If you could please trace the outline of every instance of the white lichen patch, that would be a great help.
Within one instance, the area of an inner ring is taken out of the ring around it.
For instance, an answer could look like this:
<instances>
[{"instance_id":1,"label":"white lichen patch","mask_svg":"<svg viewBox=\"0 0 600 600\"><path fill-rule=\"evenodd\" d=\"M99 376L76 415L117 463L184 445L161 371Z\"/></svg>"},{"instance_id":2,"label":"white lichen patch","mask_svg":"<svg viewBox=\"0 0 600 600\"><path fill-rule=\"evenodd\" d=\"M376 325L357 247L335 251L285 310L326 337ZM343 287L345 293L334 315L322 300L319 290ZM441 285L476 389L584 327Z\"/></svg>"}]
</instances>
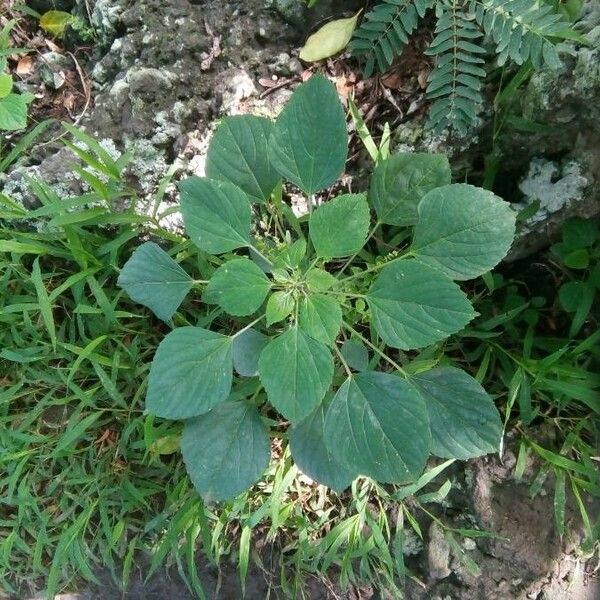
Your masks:
<instances>
[{"instance_id":1,"label":"white lichen patch","mask_svg":"<svg viewBox=\"0 0 600 600\"><path fill-rule=\"evenodd\" d=\"M577 162L571 161L567 162L563 165L544 159L535 159L531 161L528 173L520 183L519 188L525 197L525 201L521 205L521 209L539 200L540 206L537 212L527 222L527 226L532 226L546 219L549 214L559 211L571 203L582 199L585 189L589 182L583 174L580 166Z\"/></svg>"}]
</instances>

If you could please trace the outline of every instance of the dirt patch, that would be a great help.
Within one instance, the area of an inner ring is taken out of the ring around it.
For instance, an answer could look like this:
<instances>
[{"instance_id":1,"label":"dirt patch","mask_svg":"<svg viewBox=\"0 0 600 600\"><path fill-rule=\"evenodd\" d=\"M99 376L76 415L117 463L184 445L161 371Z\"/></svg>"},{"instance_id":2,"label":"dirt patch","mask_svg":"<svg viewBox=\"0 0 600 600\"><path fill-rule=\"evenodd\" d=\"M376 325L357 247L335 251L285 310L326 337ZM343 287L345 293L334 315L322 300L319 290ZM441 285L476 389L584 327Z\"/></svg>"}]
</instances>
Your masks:
<instances>
[{"instance_id":1,"label":"dirt patch","mask_svg":"<svg viewBox=\"0 0 600 600\"><path fill-rule=\"evenodd\" d=\"M462 464L455 464L447 474L452 483L452 491L441 504L427 505L432 513L447 527L486 530L495 537L467 537L454 534L455 545L450 543L443 529L416 508L414 512L425 535L424 544L417 544L417 552L405 547L405 561L412 575L406 579L405 596L408 600L594 600L600 596L600 580L594 572L595 564L579 553L584 534L572 501L567 507L567 533L562 541L556 533L553 520L553 482L550 476L534 499L528 490L539 465L530 464L520 482L514 479L515 456L507 450L502 463L497 457L488 457ZM117 597L129 600L195 599L175 569L161 570L146 583L147 564L135 567L128 592L123 594L106 573L99 573L100 585L82 591L79 600L112 600ZM340 590L332 572L330 581L307 575L303 598L311 600L400 600L392 592L367 585ZM252 600L288 598L279 587L279 568L276 548L263 548L263 571L251 566L246 583L246 597ZM225 561L219 570L200 559L199 570L207 597L211 600L237 600L243 596L236 566ZM589 504L590 515L598 514L600 506Z\"/></svg>"},{"instance_id":2,"label":"dirt patch","mask_svg":"<svg viewBox=\"0 0 600 600\"><path fill-rule=\"evenodd\" d=\"M561 541L554 526L553 478L549 477L536 496L531 498L530 487L536 465L532 464L521 481L515 481L514 474L515 457L507 451L503 463L496 457L488 457L467 463L463 470L466 488L464 509L453 515L450 510L440 516L449 526L466 528L471 520L476 527L494 533L494 538L463 538L459 553L454 547L449 550L446 571L438 571L427 570L423 556L418 564L427 584L424 590L410 581L407 588L407 598L417 600L435 599L470 600L490 600L498 598L505 600L591 600L600 597L600 580L592 574L595 565L579 553L583 536L581 522L572 502L567 504L567 533ZM593 514L598 512L599 506L589 503L588 510ZM440 543L435 536L429 536L429 546Z\"/></svg>"}]
</instances>

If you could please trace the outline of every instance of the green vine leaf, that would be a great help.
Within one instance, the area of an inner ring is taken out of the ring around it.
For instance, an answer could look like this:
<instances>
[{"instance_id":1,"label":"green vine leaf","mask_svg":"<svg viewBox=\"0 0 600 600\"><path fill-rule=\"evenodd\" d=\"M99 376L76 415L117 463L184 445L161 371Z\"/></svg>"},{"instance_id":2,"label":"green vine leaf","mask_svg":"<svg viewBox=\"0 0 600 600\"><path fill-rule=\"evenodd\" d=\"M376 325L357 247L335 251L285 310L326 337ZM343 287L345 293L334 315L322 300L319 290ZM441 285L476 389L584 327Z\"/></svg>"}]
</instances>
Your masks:
<instances>
[{"instance_id":1,"label":"green vine leaf","mask_svg":"<svg viewBox=\"0 0 600 600\"><path fill-rule=\"evenodd\" d=\"M216 270L209 282L203 297L204 301L208 303L218 304L227 313L236 316L245 316L254 313L263 303L270 289L271 284L260 268L253 262L246 258L237 258L226 262Z\"/></svg>"},{"instance_id":2,"label":"green vine leaf","mask_svg":"<svg viewBox=\"0 0 600 600\"><path fill-rule=\"evenodd\" d=\"M33 101L34 97L32 93L24 93L20 94L14 93L11 93L0 99L0 130L13 131L24 129L27 124L28 105Z\"/></svg>"},{"instance_id":3,"label":"green vine leaf","mask_svg":"<svg viewBox=\"0 0 600 600\"><path fill-rule=\"evenodd\" d=\"M412 250L419 260L440 270L453 279L460 280L468 280L483 274L495 266L507 253L514 239L516 214L508 204L489 191L466 184L451 184L431 191L421 201L418 208L419 218L414 231Z\"/></svg>"},{"instance_id":4,"label":"green vine leaf","mask_svg":"<svg viewBox=\"0 0 600 600\"><path fill-rule=\"evenodd\" d=\"M316 268L312 268L305 274L305 280L311 291L318 292L325 292L338 284L338 280L333 275L322 269Z\"/></svg>"},{"instance_id":5,"label":"green vine leaf","mask_svg":"<svg viewBox=\"0 0 600 600\"><path fill-rule=\"evenodd\" d=\"M410 380L427 405L432 435L432 453L441 458L469 459L498 451L502 433L502 421L494 403L479 382L462 370L450 367L431 369L415 376Z\"/></svg>"},{"instance_id":6,"label":"green vine leaf","mask_svg":"<svg viewBox=\"0 0 600 600\"><path fill-rule=\"evenodd\" d=\"M213 408L209 413L185 422L181 444L181 449L186 468L196 489L206 501L221 501L231 499L246 490L261 477L269 463L271 447L268 432L261 420L258 410L249 403L237 401L226 401Z\"/></svg>"},{"instance_id":7,"label":"green vine leaf","mask_svg":"<svg viewBox=\"0 0 600 600\"><path fill-rule=\"evenodd\" d=\"M325 442L333 456L352 472L356 471L381 482L404 483L414 481L423 471L430 449L431 438L427 411L424 401L414 388L395 375L375 372L364 372L348 378L337 392L327 412L325 420Z\"/></svg>"},{"instance_id":8,"label":"green vine leaf","mask_svg":"<svg viewBox=\"0 0 600 600\"><path fill-rule=\"evenodd\" d=\"M145 242L135 250L122 269L118 279L117 284L127 291L132 300L150 308L162 321L169 321L193 285L193 281L187 273L163 250L153 242Z\"/></svg>"},{"instance_id":9,"label":"green vine leaf","mask_svg":"<svg viewBox=\"0 0 600 600\"><path fill-rule=\"evenodd\" d=\"M359 339L352 338L345 341L341 346L340 351L348 366L355 371L362 372L367 370L369 366L369 354L367 348Z\"/></svg>"},{"instance_id":10,"label":"green vine leaf","mask_svg":"<svg viewBox=\"0 0 600 600\"><path fill-rule=\"evenodd\" d=\"M7 73L0 73L0 100L10 94L13 88L13 79L11 75Z\"/></svg>"},{"instance_id":11,"label":"green vine leaf","mask_svg":"<svg viewBox=\"0 0 600 600\"><path fill-rule=\"evenodd\" d=\"M307 245L305 239L300 239L293 242L292 244L281 249L280 254L274 259L274 266L279 268L292 269L299 267L302 260L306 255Z\"/></svg>"},{"instance_id":12,"label":"green vine leaf","mask_svg":"<svg viewBox=\"0 0 600 600\"><path fill-rule=\"evenodd\" d=\"M463 328L476 314L466 296L458 286L444 275L434 269L414 260L401 260L384 267L372 285L367 295L367 301L371 309L373 323L377 332L387 345L405 350L425 347L447 337Z\"/></svg>"},{"instance_id":13,"label":"green vine leaf","mask_svg":"<svg viewBox=\"0 0 600 600\"><path fill-rule=\"evenodd\" d=\"M273 129L273 122L267 118L250 115L235 115L222 120L210 142L207 155L206 173L209 178L231 182L244 191L253 201L264 202L269 199L280 178L269 162L267 153L268 141Z\"/></svg>"},{"instance_id":14,"label":"green vine leaf","mask_svg":"<svg viewBox=\"0 0 600 600\"><path fill-rule=\"evenodd\" d=\"M310 195L333 184L344 170L348 149L348 138L344 111L334 86L322 75L313 75L308 81L300 85L287 103L276 121L269 145L269 158L272 165L283 177Z\"/></svg>"},{"instance_id":15,"label":"green vine leaf","mask_svg":"<svg viewBox=\"0 0 600 600\"><path fill-rule=\"evenodd\" d=\"M67 27L75 22L77 18L68 12L60 10L50 10L41 15L39 22L40 28L52 35L59 38L64 36Z\"/></svg>"},{"instance_id":16,"label":"green vine leaf","mask_svg":"<svg viewBox=\"0 0 600 600\"><path fill-rule=\"evenodd\" d=\"M179 183L181 210L186 230L192 241L203 251L213 254L219 254L250 245L251 209L248 197L241 189L231 183L192 176Z\"/></svg>"},{"instance_id":17,"label":"green vine leaf","mask_svg":"<svg viewBox=\"0 0 600 600\"><path fill-rule=\"evenodd\" d=\"M185 326L175 329L166 336L159 345L150 369L146 399L146 411L156 416L172 419L185 419L205 413L228 397L232 386L232 338L202 328Z\"/></svg>"},{"instance_id":18,"label":"green vine leaf","mask_svg":"<svg viewBox=\"0 0 600 600\"><path fill-rule=\"evenodd\" d=\"M258 361L260 354L269 341L268 337L255 329L251 328L237 335L233 339L232 355L234 369L240 375L246 377L253 377L258 375Z\"/></svg>"},{"instance_id":19,"label":"green vine leaf","mask_svg":"<svg viewBox=\"0 0 600 600\"><path fill-rule=\"evenodd\" d=\"M259 376L271 404L287 419L293 423L300 421L313 411L323 399L331 383L333 375L333 359L327 347L309 336L296 326L294 326L270 342L263 351L259 359Z\"/></svg>"},{"instance_id":20,"label":"green vine leaf","mask_svg":"<svg viewBox=\"0 0 600 600\"><path fill-rule=\"evenodd\" d=\"M359 251L365 243L368 233L370 221L369 208L365 194L344 194L322 205L313 212L309 221L309 234L318 256L325 258L339 258L349 256Z\"/></svg>"},{"instance_id":21,"label":"green vine leaf","mask_svg":"<svg viewBox=\"0 0 600 600\"><path fill-rule=\"evenodd\" d=\"M334 298L320 294L314 294L302 298L299 304L299 327L312 337L321 342L328 345L334 344L341 327L342 319L342 312L340 304Z\"/></svg>"},{"instance_id":22,"label":"green vine leaf","mask_svg":"<svg viewBox=\"0 0 600 600\"><path fill-rule=\"evenodd\" d=\"M307 39L306 43L300 51L299 56L300 59L307 62L316 62L335 55L346 47L350 40L355 29L358 17L358 13L352 17L334 20L327 23Z\"/></svg>"},{"instance_id":23,"label":"green vine leaf","mask_svg":"<svg viewBox=\"0 0 600 600\"><path fill-rule=\"evenodd\" d=\"M287 318L295 308L296 302L291 292L287 291L275 291L269 298L266 309L266 318L267 326L270 326Z\"/></svg>"},{"instance_id":24,"label":"green vine leaf","mask_svg":"<svg viewBox=\"0 0 600 600\"><path fill-rule=\"evenodd\" d=\"M451 175L450 166L446 155L440 154L411 153L393 155L378 163L371 178L369 197L375 209L378 219L382 223L403 226L414 225L418 219L417 207L424 194L436 188L451 183Z\"/></svg>"},{"instance_id":25,"label":"green vine leaf","mask_svg":"<svg viewBox=\"0 0 600 600\"><path fill-rule=\"evenodd\" d=\"M305 475L323 485L327 486L339 494L349 486L358 474L344 467L327 448L325 441L325 432L324 428L326 411L329 403L324 401L307 417L292 427L289 434L289 441L291 453L295 463Z\"/></svg>"}]
</instances>

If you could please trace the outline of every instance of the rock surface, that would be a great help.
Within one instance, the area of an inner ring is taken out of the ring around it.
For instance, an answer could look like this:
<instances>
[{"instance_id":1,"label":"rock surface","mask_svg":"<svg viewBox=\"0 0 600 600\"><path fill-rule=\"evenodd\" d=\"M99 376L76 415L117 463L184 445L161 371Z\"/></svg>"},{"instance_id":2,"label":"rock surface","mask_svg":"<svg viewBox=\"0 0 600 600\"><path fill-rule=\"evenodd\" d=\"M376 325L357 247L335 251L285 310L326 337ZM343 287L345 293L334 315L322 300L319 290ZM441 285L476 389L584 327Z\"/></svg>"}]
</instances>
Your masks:
<instances>
[{"instance_id":1,"label":"rock surface","mask_svg":"<svg viewBox=\"0 0 600 600\"><path fill-rule=\"evenodd\" d=\"M575 216L586 218L600 214L600 36L600 4L595 0L586 0L576 28L588 38L589 45L564 41L560 46L561 68L554 70L544 69L534 74L515 99L510 111L513 116L533 124L534 131L523 131L506 124L496 139L496 152L500 160L495 187L497 193L520 208L535 200L540 200L540 208L519 233L508 259L513 260L526 257L546 246L557 236L564 222ZM400 126L393 136L393 148L401 151L447 152L451 157L456 180L468 178L476 182L482 180L483 158L492 151L493 113L489 105L484 111L480 128L464 139L448 139L430 134L417 119ZM539 173L540 164L548 165Z\"/></svg>"},{"instance_id":2,"label":"rock surface","mask_svg":"<svg viewBox=\"0 0 600 600\"><path fill-rule=\"evenodd\" d=\"M531 122L544 124L544 128L538 133L506 131L500 136L499 147L504 159L499 177L508 178L520 173L519 187L527 202L540 200L540 210L528 222L511 254L511 258L522 258L542 248L557 236L564 222L573 216L592 217L600 214L600 67L600 3L587 1L578 28L585 33L590 45L563 44L561 54L563 66L557 71L544 70L534 74L519 99L518 115Z\"/></svg>"}]
</instances>

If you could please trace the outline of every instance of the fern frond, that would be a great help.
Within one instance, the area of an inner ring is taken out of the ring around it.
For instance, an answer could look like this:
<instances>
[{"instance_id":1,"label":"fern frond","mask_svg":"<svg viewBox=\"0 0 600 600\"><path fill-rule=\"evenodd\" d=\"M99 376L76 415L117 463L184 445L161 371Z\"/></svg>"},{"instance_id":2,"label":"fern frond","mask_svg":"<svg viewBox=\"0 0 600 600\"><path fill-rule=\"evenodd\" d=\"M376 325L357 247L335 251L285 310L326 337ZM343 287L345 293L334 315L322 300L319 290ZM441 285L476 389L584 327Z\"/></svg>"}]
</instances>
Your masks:
<instances>
[{"instance_id":1,"label":"fern frond","mask_svg":"<svg viewBox=\"0 0 600 600\"><path fill-rule=\"evenodd\" d=\"M438 19L434 38L426 53L437 58L436 63L428 79L427 97L434 100L429 113L429 123L437 133L448 127L456 130L460 135L464 135L475 120L483 101L482 86L486 73L482 67L485 51L477 42L483 35L477 25L474 14L470 12L464 0L446 0L437 4L436 11Z\"/></svg>"},{"instance_id":2,"label":"fern frond","mask_svg":"<svg viewBox=\"0 0 600 600\"><path fill-rule=\"evenodd\" d=\"M552 6L532 0L470 0L471 8L476 15L477 21L496 44L497 63L503 66L509 58L519 65L529 60L537 70L545 65L555 68L561 65L554 43L549 39L568 27L567 23L563 21L562 17Z\"/></svg>"},{"instance_id":3,"label":"fern frond","mask_svg":"<svg viewBox=\"0 0 600 600\"><path fill-rule=\"evenodd\" d=\"M360 26L355 32L350 47L353 55L366 57L364 71L365 77L371 77L376 67L381 72L386 71L391 65L395 57L401 53L410 36L416 28L419 20L424 16L426 11L433 6L435 0L384 0L366 14Z\"/></svg>"}]
</instances>

